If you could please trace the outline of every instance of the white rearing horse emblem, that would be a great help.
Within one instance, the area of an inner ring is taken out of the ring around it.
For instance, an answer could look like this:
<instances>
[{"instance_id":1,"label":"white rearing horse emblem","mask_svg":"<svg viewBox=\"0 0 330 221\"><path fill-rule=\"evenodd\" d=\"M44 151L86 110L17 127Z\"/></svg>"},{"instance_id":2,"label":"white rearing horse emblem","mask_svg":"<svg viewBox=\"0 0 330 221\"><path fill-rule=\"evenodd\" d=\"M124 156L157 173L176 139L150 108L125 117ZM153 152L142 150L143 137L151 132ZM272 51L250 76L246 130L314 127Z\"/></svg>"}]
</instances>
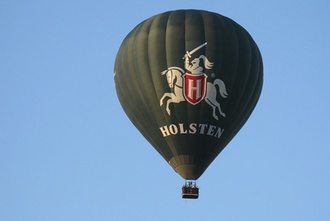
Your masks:
<instances>
[{"instance_id":1,"label":"white rearing horse emblem","mask_svg":"<svg viewBox=\"0 0 330 221\"><path fill-rule=\"evenodd\" d=\"M183 86L188 86L183 83L184 79L183 77L185 72L182 68L178 67L170 67L162 72L161 73L162 75L166 75L167 81L170 88L174 88L172 93L165 93L160 100L160 106L164 105L164 100L168 97L166 104L166 110L169 116L171 115L170 104L173 103L179 103L186 100L184 92ZM218 121L217 110L218 110L221 116L226 117L225 113L221 109L220 105L216 98L219 93L224 99L228 96L224 82L220 79L215 79L213 83L209 82L206 83L206 90L204 98L205 102L211 106L213 110L213 117ZM204 62L204 64L206 69L212 69L213 63L208 61L208 60L203 54L197 58L193 59L191 63L189 61L191 54L207 44L205 43L190 52L187 52L184 57L185 61L185 69L192 73L190 75L199 75L203 74L203 67L199 66L201 58ZM218 87L217 89L216 84Z\"/></svg>"}]
</instances>

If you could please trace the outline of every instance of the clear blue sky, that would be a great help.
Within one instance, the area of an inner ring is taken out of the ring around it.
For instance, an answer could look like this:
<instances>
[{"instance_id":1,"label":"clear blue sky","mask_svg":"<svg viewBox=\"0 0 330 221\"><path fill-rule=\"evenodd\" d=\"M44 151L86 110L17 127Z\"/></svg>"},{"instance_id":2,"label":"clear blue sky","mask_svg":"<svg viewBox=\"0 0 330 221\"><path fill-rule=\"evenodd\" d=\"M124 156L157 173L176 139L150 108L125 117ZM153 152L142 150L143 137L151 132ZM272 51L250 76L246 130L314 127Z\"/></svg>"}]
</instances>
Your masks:
<instances>
[{"instance_id":1,"label":"clear blue sky","mask_svg":"<svg viewBox=\"0 0 330 221\"><path fill-rule=\"evenodd\" d=\"M244 0L204 1L185 0L147 1L31 1L1 0L0 5L0 221L147 220L195 220L312 221L330 221L330 125L330 61L330 2L325 0L306 0L248 1ZM117 99L113 79L113 66L115 57L121 42L128 32L141 21L161 12L176 9L202 9L217 12L233 19L247 29L257 43L263 56L265 81L261 98L252 116L236 137L217 158L198 181L201 194L199 200L182 200L180 194L183 179L168 165L139 133L126 117Z\"/></svg>"}]
</instances>

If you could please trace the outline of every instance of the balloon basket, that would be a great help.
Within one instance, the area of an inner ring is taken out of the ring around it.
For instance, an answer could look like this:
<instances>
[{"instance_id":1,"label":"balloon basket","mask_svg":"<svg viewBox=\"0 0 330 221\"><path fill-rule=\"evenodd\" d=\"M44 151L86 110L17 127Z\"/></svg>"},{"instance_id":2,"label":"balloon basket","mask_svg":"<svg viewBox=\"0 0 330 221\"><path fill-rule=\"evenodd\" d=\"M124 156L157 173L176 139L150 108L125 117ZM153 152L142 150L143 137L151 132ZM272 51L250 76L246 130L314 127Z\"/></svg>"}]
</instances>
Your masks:
<instances>
[{"instance_id":1,"label":"balloon basket","mask_svg":"<svg viewBox=\"0 0 330 221\"><path fill-rule=\"evenodd\" d=\"M186 181L184 185L182 187L182 198L187 199L197 199L199 196L199 188L196 184L196 182L190 181Z\"/></svg>"}]
</instances>

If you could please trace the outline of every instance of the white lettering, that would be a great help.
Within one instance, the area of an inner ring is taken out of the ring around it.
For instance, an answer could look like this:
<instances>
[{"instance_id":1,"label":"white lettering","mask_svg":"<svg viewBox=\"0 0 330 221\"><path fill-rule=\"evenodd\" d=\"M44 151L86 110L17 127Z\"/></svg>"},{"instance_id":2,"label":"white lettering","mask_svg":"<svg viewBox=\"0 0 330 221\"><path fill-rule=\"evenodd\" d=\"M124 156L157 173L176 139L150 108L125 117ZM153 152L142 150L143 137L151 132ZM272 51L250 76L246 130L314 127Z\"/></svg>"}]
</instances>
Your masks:
<instances>
[{"instance_id":1,"label":"white lettering","mask_svg":"<svg viewBox=\"0 0 330 221\"><path fill-rule=\"evenodd\" d=\"M183 134L198 134L210 136L217 138L221 137L224 131L225 130L221 128L213 125L205 124L190 123L189 125L185 125L184 123L180 123L177 125L175 124L167 125L160 127L159 128L164 138L165 137L172 135Z\"/></svg>"},{"instance_id":2,"label":"white lettering","mask_svg":"<svg viewBox=\"0 0 330 221\"><path fill-rule=\"evenodd\" d=\"M187 134L187 130L184 128L184 124L180 123L182 124L179 124L180 134Z\"/></svg>"},{"instance_id":3,"label":"white lettering","mask_svg":"<svg viewBox=\"0 0 330 221\"><path fill-rule=\"evenodd\" d=\"M159 128L163 135L163 137L169 136L170 134L170 133L167 126L164 126Z\"/></svg>"},{"instance_id":4,"label":"white lettering","mask_svg":"<svg viewBox=\"0 0 330 221\"><path fill-rule=\"evenodd\" d=\"M189 127L189 134L195 134L197 131L197 124L195 123L191 123Z\"/></svg>"},{"instance_id":5,"label":"white lettering","mask_svg":"<svg viewBox=\"0 0 330 221\"><path fill-rule=\"evenodd\" d=\"M205 128L209 125L205 124L199 124L200 132L200 134L204 134L204 132Z\"/></svg>"},{"instance_id":6,"label":"white lettering","mask_svg":"<svg viewBox=\"0 0 330 221\"><path fill-rule=\"evenodd\" d=\"M218 128L214 136L215 137L220 138L222 134L224 131L224 129L218 127Z\"/></svg>"},{"instance_id":7,"label":"white lettering","mask_svg":"<svg viewBox=\"0 0 330 221\"><path fill-rule=\"evenodd\" d=\"M207 135L213 136L214 134L214 129L215 131L216 127L212 125L209 125L209 129L208 130Z\"/></svg>"},{"instance_id":8,"label":"white lettering","mask_svg":"<svg viewBox=\"0 0 330 221\"><path fill-rule=\"evenodd\" d=\"M188 97L192 98L192 99L194 98L193 94L195 90L196 92L196 99L200 98L201 96L201 86L202 80L200 79L196 81L197 85L195 87L193 83L194 81L190 79L187 81L189 82L189 86Z\"/></svg>"},{"instance_id":9,"label":"white lettering","mask_svg":"<svg viewBox=\"0 0 330 221\"><path fill-rule=\"evenodd\" d=\"M174 135L178 133L178 129L176 125L172 124L169 126L169 129L170 133Z\"/></svg>"}]
</instances>

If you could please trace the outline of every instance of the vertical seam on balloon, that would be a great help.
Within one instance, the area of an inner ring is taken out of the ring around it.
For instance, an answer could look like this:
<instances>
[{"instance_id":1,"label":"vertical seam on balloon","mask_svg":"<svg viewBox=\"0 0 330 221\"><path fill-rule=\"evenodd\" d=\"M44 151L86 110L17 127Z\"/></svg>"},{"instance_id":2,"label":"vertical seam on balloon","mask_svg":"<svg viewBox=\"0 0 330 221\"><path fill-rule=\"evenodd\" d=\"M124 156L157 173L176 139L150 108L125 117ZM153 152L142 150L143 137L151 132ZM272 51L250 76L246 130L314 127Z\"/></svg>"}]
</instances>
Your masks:
<instances>
[{"instance_id":1,"label":"vertical seam on balloon","mask_svg":"<svg viewBox=\"0 0 330 221\"><path fill-rule=\"evenodd\" d=\"M147 50L146 53L147 59L146 59L148 63L146 66L150 75L151 81L151 85L153 89L155 96L157 99L158 102L158 97L156 92L155 89L155 85L153 79L153 74L150 69L150 57L148 51L149 53L149 41L150 31L151 27L155 20L155 17L154 17L148 26L148 33L147 38L145 43L146 45ZM163 141L158 141L157 139L153 139L157 145L158 149L154 148L159 152L163 154L161 154L165 159L168 158L169 158L170 154L169 155L165 148L164 150L162 147L163 147ZM148 116L152 118L151 122L154 128L157 129L158 129L159 125L159 122L155 116L152 113ZM147 104L148 102L148 107L152 106L152 105L151 101L147 98L146 99ZM144 85L140 85L142 86L143 89L144 87ZM166 143L165 140L164 143Z\"/></svg>"},{"instance_id":2,"label":"vertical seam on balloon","mask_svg":"<svg viewBox=\"0 0 330 221\"><path fill-rule=\"evenodd\" d=\"M231 118L226 120L228 122L232 122L229 124L234 125L236 124L236 126L232 127L229 127L229 129L231 128L231 130L237 127L238 125L239 120L236 118L238 118L242 115L242 111L239 109L241 105L240 105L246 91L248 83L248 80L244 85L244 87L239 96L239 100L236 103L235 107L232 111ZM228 20L228 18L225 18L227 25L231 25L230 26L237 39L238 49L237 55L238 57L237 64L239 67L242 61L241 56L240 54L242 49L241 50L242 44L239 40L240 38L237 28L235 25L236 24L233 20ZM206 162L210 161L211 162L216 158L211 156L217 155L223 150L225 146L222 149L218 148L213 149ZM234 84L233 85L237 87L241 85L237 85L238 80L237 80L241 74L239 68L236 68L236 72ZM249 76L247 79L251 78L250 77L251 71L249 70L248 72ZM228 123L225 126L226 129L228 126ZM237 117L237 112L238 114L240 111L240 113ZM230 138L228 142L232 139L232 137ZM250 64L250 70L251 68L251 62ZM233 91L235 91L235 88L233 88ZM230 133L233 134L237 134L235 133Z\"/></svg>"},{"instance_id":3,"label":"vertical seam on balloon","mask_svg":"<svg viewBox=\"0 0 330 221\"><path fill-rule=\"evenodd\" d=\"M168 48L168 37L169 23L170 19L173 15L176 12L174 11L173 11L169 14L168 19L166 24L165 39L165 52L166 66L168 69L168 53L169 55ZM176 144L175 140L175 136L171 136L171 138L172 142L175 147L176 148L171 148L171 149L173 156L174 157L179 155L178 152L179 152L178 147ZM177 122L177 119L175 109L173 104L172 103L171 113L171 118L175 120L172 121ZM176 163L178 166L181 162L180 163L180 158L175 158ZM174 93L174 89L173 89L170 91Z\"/></svg>"},{"instance_id":4,"label":"vertical seam on balloon","mask_svg":"<svg viewBox=\"0 0 330 221\"><path fill-rule=\"evenodd\" d=\"M252 113L257 104L257 102L260 96L262 87L263 73L262 69L260 69L262 66L262 61L260 52L258 48L250 35L248 33L249 44L250 42L250 47L252 48L251 53L252 55L255 54L259 59L255 61L254 61L255 57L256 56L250 56L252 57L251 62L251 64L253 64L253 62L258 62L256 65L251 65L251 70L249 71L252 72L252 68L256 68L257 69L256 73L258 73L254 76L249 75L251 78L255 78L254 82L254 89L247 103L251 104L254 103L254 105L250 106L248 107L250 108L246 108L244 112L245 114L241 116L240 121L245 118L243 122L238 125L238 130L240 130L240 129L248 119ZM249 81L251 80L253 79L249 79Z\"/></svg>"},{"instance_id":5,"label":"vertical seam on balloon","mask_svg":"<svg viewBox=\"0 0 330 221\"><path fill-rule=\"evenodd\" d=\"M172 136L166 138L164 138L167 145L167 149L170 156L168 160L168 163L170 163L170 161L173 157L173 156L177 155L176 152L174 145L175 143ZM166 106L166 104L165 102L163 106L159 107L161 112L163 113L163 118L164 120L167 124L168 126L170 123L167 117L165 117L167 114L165 108L164 110L164 105ZM166 29L165 31L164 46L164 52L162 52L166 55ZM154 85L154 90L156 93L156 94L158 101L160 101L160 97L158 95L156 91L155 84L152 85ZM161 16L167 16L167 20L170 15L170 12L167 14L158 15L158 17ZM166 65L166 69L168 65L167 64L166 57L165 55L164 57ZM155 77L152 77L152 81L155 83ZM167 30L167 23L165 26L165 30L166 28ZM150 49L150 45L149 43L148 46L149 50ZM156 22L155 20L153 23L152 25L155 25L154 22ZM151 66L152 64L152 62L148 62L150 63ZM156 73L160 75L162 73ZM150 36L147 37L150 39ZM166 21L166 23L168 22L169 21ZM150 61L150 56L149 59ZM150 41L148 42L150 43ZM162 77L164 77L163 75Z\"/></svg>"},{"instance_id":6,"label":"vertical seam on balloon","mask_svg":"<svg viewBox=\"0 0 330 221\"><path fill-rule=\"evenodd\" d=\"M205 110L206 104L204 99L203 102L201 105L199 112L199 123L200 123L202 118L204 118L204 114L202 113L206 113L202 110ZM205 21L204 16L202 11L200 14L202 21L203 25L203 29L202 27L204 37L203 41L206 42L206 33L207 31L205 29ZM197 151L199 155L202 153L203 155L205 154L205 150L201 150L201 149L197 147L197 149L195 149L195 153ZM200 144L201 143L205 143L206 136L201 136L201 139L199 139ZM199 157L198 161L199 160L204 157L202 156L203 157ZM199 164L202 162L195 162L196 164L199 163ZM204 75L206 70L204 68ZM204 49L206 53L206 51L208 49ZM209 147L203 147L206 148L211 148ZM211 115L208 117L211 118ZM205 52L204 55L206 56ZM206 121L209 122L209 121L210 120ZM205 123L204 121L203 123ZM205 64L204 65L205 67ZM207 82L206 83L207 85ZM206 89L207 91L207 88ZM205 97L204 98L205 100Z\"/></svg>"},{"instance_id":7,"label":"vertical seam on balloon","mask_svg":"<svg viewBox=\"0 0 330 221\"><path fill-rule=\"evenodd\" d=\"M169 161L172 158L174 154L172 148L171 149L171 145L164 137L165 141L163 142L165 142L167 146L166 147L166 152L168 153L169 157L170 158L165 160ZM158 96L155 84L155 77L153 77L153 73L151 73L151 80L152 78L154 92L157 98L158 103L160 101L160 97ZM150 33L149 31L148 40L148 51L150 51ZM150 63L150 56L148 56L149 65L149 69L151 69L152 63L151 61ZM163 108L159 107L160 111L164 114L162 115L166 114ZM154 19L150 26L150 27L155 25L156 19ZM164 16L164 14L156 16L159 18L159 16ZM162 118L166 119L164 120L168 123L167 119L164 117ZM162 74L160 73L155 73L158 74ZM164 49L166 50L166 48ZM166 53L166 51L164 52ZM160 126L159 124L158 126Z\"/></svg>"},{"instance_id":8,"label":"vertical seam on balloon","mask_svg":"<svg viewBox=\"0 0 330 221\"><path fill-rule=\"evenodd\" d=\"M254 82L253 80L254 76L252 73L252 69L255 68L260 68L256 65L253 65L254 61L254 56L253 58L254 50L254 45L251 41L249 34L245 31L244 30L244 34L246 34L248 39L251 56L249 75L249 77L247 81L247 84L250 85L253 83L253 89L250 94L249 96L250 97L244 96L240 99L246 98L247 101L244 103L246 103L243 108L244 108L241 112L241 113L237 118L235 122L236 123L236 127L232 128L234 129L234 131L238 132L243 126L248 119L254 107L249 105L254 97L255 91L256 90L255 86L256 86L258 82L257 79ZM244 91L245 96L247 93L246 92L248 89L248 87L246 87ZM257 76L258 79L259 72Z\"/></svg>"},{"instance_id":9,"label":"vertical seam on balloon","mask_svg":"<svg viewBox=\"0 0 330 221\"><path fill-rule=\"evenodd\" d=\"M136 49L137 47L143 45L143 41L141 45L139 39L140 35L140 31L138 31L134 37L134 41L132 47L132 51L133 57L136 59L133 59L133 66L137 73L138 73L142 72L140 71L141 67L140 67L138 59L139 59L139 54L137 50ZM135 78L138 86L138 89L141 94L141 101L143 101L143 106L145 107L149 107L149 102L147 97L145 96L144 85L142 85L141 75L140 74L136 74ZM148 127L153 125L153 120L149 120L144 117L146 116L140 116L139 119L141 119L137 122L142 122L143 127ZM151 143L152 143L156 144L157 142L152 139L152 135L147 133L143 133L143 134L147 140ZM146 21L145 21L139 25L137 30L141 30L142 29L146 27ZM142 110L138 113L143 115L146 113L140 113L145 111ZM157 150L162 156L162 152ZM137 109L140 110L140 108Z\"/></svg>"},{"instance_id":10,"label":"vertical seam on balloon","mask_svg":"<svg viewBox=\"0 0 330 221\"><path fill-rule=\"evenodd\" d=\"M125 54L122 54L122 56L128 57L127 54L130 54L127 51L129 51L129 47L127 45L126 49L127 49L126 54L127 52L126 56ZM134 116L133 112L129 111L128 113L126 109L126 113L130 116L132 117ZM134 121L135 123L133 124L137 125L141 125L141 123L139 121L135 120ZM136 29L130 34L134 35L132 34L136 35L136 30L138 29ZM125 102L125 103L129 104L131 103L127 101L129 100L123 99ZM131 44L133 44L135 39L135 37L133 37ZM134 93L130 90L128 90L129 94L133 94ZM129 44L128 40L127 42L126 40L125 44ZM126 88L129 88L128 85L129 84L126 84ZM126 83L126 81L121 81L124 82ZM122 91L120 88L120 92ZM119 87L121 86L120 84Z\"/></svg>"},{"instance_id":11,"label":"vertical seam on balloon","mask_svg":"<svg viewBox=\"0 0 330 221\"><path fill-rule=\"evenodd\" d=\"M255 50L259 51L257 47L252 41L254 41L250 37L248 33L244 30L244 33L247 34L249 44L249 48L251 49L251 59L250 64L249 77L246 82L251 82L252 78L256 77L257 78L255 81L253 89L250 94L248 101L246 101L246 104L241 112L237 117L234 122L235 126L231 128L232 132L234 135L238 133L250 116L252 112L256 105L256 101L257 101L260 95L260 91L262 84L259 84L260 78L261 76L262 78L262 72L260 72L260 64L253 65L254 62L259 62L258 60L254 61L254 56L252 56L255 52L253 51ZM255 77L252 73L253 68L257 68L258 70L256 73ZM244 91L244 95L245 94L248 87L246 87ZM229 143L230 139L225 145L225 146ZM258 57L261 58L260 54ZM242 97L241 101L244 98Z\"/></svg>"},{"instance_id":12,"label":"vertical seam on balloon","mask_svg":"<svg viewBox=\"0 0 330 221\"><path fill-rule=\"evenodd\" d=\"M179 146L177 146L178 151L176 152L176 156L179 156L179 153L182 154L182 142L181 135L178 139L180 140ZM172 105L172 110L174 111L174 115L173 116L171 112L171 116L174 118L174 122L178 122L177 115L176 106L174 105ZM171 17L175 16L176 15L177 17L176 13L180 13L183 11L175 11L171 13L168 20L167 19L167 24L166 26L167 28ZM167 39L168 39L168 32L166 27L166 41L165 45L166 55L167 55L167 48L168 48L167 46L169 43ZM182 165L183 164L181 156L177 158L178 162L179 160L178 165ZM168 56L167 56L166 57L166 64L168 68ZM183 12L186 14L186 11Z\"/></svg>"},{"instance_id":13,"label":"vertical seam on balloon","mask_svg":"<svg viewBox=\"0 0 330 221\"><path fill-rule=\"evenodd\" d=\"M188 26L187 23L188 14L187 16L188 11L184 11L185 15L184 22L184 50L185 48L184 52L188 51L187 50L186 46L187 36L186 37L187 33L187 30L186 30ZM185 98L185 109L187 114L186 119L187 122L186 123L187 125L189 118L189 106L188 108L189 103ZM184 64L184 73L185 71L184 75L186 73L186 69ZM189 140L188 144L190 148L191 145L190 144L190 139L187 140ZM183 86L182 92L183 94L185 89L185 88ZM183 148L181 146L181 152L183 152ZM183 80L183 84L184 86L184 78ZM179 141L182 143L182 140ZM181 164L184 163L183 161ZM186 148L188 147L183 147Z\"/></svg>"},{"instance_id":14,"label":"vertical seam on balloon","mask_svg":"<svg viewBox=\"0 0 330 221\"><path fill-rule=\"evenodd\" d=\"M221 148L219 145L219 141L215 141L211 143L210 144L208 157L204 157L206 158L201 162L202 166L201 167L205 169L206 171L206 169L215 158L217 156L212 156L214 155L210 153L213 153ZM219 25L219 23L226 22L226 18L223 16L217 14L213 16L211 16L213 17L215 26L220 26L221 28L221 35L224 31L222 29L222 25ZM223 66L224 62L225 55L221 56L221 60L218 62L221 62L221 68L219 71L222 73L224 73L223 69L224 65ZM219 37L219 32L218 32L216 33L215 34L215 38L216 42L218 41ZM224 45L223 41L225 40L222 40L221 44L221 48L224 49ZM220 47L218 43L215 44L216 48ZM216 55L214 59L216 60L214 61L219 61L216 59L218 55ZM212 114L210 114L210 119L212 119ZM219 52L222 53L223 53L223 51ZM225 38L220 38L223 39Z\"/></svg>"}]
</instances>

